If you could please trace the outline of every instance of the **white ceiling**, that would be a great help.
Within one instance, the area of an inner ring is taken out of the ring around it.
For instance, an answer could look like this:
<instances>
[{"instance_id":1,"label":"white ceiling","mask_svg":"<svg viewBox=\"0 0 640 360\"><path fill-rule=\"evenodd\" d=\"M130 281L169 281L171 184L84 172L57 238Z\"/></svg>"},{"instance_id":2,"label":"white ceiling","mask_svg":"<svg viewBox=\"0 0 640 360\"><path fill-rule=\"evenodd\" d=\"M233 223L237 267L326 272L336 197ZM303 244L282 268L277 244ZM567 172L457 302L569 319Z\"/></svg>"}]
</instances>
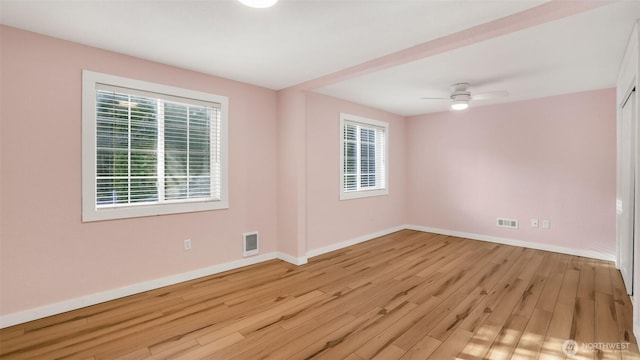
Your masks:
<instances>
[{"instance_id":1,"label":"white ceiling","mask_svg":"<svg viewBox=\"0 0 640 360\"><path fill-rule=\"evenodd\" d=\"M552 22L518 31L409 63L326 86L316 91L355 102L371 105L397 114L411 115L449 110L449 101L422 100L421 97L448 97L450 90L449 85L459 82L470 82L472 94L501 90L507 90L510 94L508 98L472 102L472 106L484 105L614 87L628 38L635 21L640 15L640 1L629 1L606 6Z\"/></svg>"},{"instance_id":2,"label":"white ceiling","mask_svg":"<svg viewBox=\"0 0 640 360\"><path fill-rule=\"evenodd\" d=\"M453 1L413 0L281 0L271 9L250 9L233 0L192 1L188 0L133 1L113 0L0 0L0 23L7 25L146 59L274 89L280 89L321 79L314 91L406 115L448 110L447 102L420 100L424 96L447 96L450 84L463 81L471 82L473 92L508 89L512 96L499 101L512 101L615 86L615 79L627 39L635 20L640 17L640 1L623 1L509 33L458 47L446 52L381 67L377 72L368 71L333 78L329 75L423 44L542 5L547 1L510 0L475 0Z\"/></svg>"}]
</instances>

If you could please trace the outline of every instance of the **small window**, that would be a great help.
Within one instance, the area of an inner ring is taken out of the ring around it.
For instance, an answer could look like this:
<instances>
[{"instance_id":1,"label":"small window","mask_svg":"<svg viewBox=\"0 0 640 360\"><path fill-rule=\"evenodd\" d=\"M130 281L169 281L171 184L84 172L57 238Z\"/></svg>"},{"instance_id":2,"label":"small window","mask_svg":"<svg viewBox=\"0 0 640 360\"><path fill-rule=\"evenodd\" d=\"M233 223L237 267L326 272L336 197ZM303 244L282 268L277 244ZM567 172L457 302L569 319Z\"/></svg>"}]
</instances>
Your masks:
<instances>
[{"instance_id":1,"label":"small window","mask_svg":"<svg viewBox=\"0 0 640 360\"><path fill-rule=\"evenodd\" d=\"M340 199L343 200L364 197L384 195L388 194L388 174L387 147L388 141L388 123L346 114L341 114L340 122L341 132L341 171L340 180L341 184Z\"/></svg>"},{"instance_id":2,"label":"small window","mask_svg":"<svg viewBox=\"0 0 640 360\"><path fill-rule=\"evenodd\" d=\"M92 72L83 71L83 221L89 221L220 209L228 207L226 183L226 133L228 98L220 96Z\"/></svg>"}]
</instances>

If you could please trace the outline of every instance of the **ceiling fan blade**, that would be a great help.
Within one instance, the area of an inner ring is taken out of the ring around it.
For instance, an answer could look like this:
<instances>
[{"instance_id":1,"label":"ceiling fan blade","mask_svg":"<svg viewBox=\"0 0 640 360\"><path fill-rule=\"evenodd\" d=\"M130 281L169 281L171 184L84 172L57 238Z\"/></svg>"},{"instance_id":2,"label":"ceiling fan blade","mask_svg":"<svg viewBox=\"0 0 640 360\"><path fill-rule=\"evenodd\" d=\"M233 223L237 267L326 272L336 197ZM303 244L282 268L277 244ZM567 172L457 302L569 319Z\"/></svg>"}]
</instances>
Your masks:
<instances>
[{"instance_id":1,"label":"ceiling fan blade","mask_svg":"<svg viewBox=\"0 0 640 360\"><path fill-rule=\"evenodd\" d=\"M450 100L450 98L449 97L445 98L441 97L422 97L419 99L424 100Z\"/></svg>"},{"instance_id":2,"label":"ceiling fan blade","mask_svg":"<svg viewBox=\"0 0 640 360\"><path fill-rule=\"evenodd\" d=\"M509 96L509 95L508 91L491 91L493 92L488 92L477 94L473 94L471 97L472 100L485 100L490 99L501 98Z\"/></svg>"}]
</instances>

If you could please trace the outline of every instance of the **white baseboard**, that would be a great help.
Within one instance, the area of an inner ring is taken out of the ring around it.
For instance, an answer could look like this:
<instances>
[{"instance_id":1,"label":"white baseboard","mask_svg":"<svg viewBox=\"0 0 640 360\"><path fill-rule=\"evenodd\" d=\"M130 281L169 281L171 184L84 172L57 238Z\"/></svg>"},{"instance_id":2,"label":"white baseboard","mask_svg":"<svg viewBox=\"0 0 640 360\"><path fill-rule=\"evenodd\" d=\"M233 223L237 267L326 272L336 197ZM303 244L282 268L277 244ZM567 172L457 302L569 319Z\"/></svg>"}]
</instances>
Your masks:
<instances>
[{"instance_id":1,"label":"white baseboard","mask_svg":"<svg viewBox=\"0 0 640 360\"><path fill-rule=\"evenodd\" d=\"M307 252L307 257L310 258L347 247L370 240L396 232L402 230L407 229L407 225L398 226L362 236L342 242L324 247L311 250Z\"/></svg>"},{"instance_id":2,"label":"white baseboard","mask_svg":"<svg viewBox=\"0 0 640 360\"><path fill-rule=\"evenodd\" d=\"M595 251L576 249L526 241L517 240L497 237L449 230L415 225L406 225L406 229L433 233L477 240L508 245L528 248L559 253L597 259L608 261L615 261L615 254L606 254Z\"/></svg>"},{"instance_id":3,"label":"white baseboard","mask_svg":"<svg viewBox=\"0 0 640 360\"><path fill-rule=\"evenodd\" d=\"M295 265L303 265L307 263L308 261L308 257L304 256L305 257L296 257L285 253L279 252L277 254L277 258Z\"/></svg>"},{"instance_id":4,"label":"white baseboard","mask_svg":"<svg viewBox=\"0 0 640 360\"><path fill-rule=\"evenodd\" d=\"M157 279L85 296L11 314L0 316L0 328L7 327L81 308L155 289L247 266L274 259L279 259L297 265L305 265L309 258L364 242L402 230L407 229L453 236L496 243L530 248L598 259L610 261L615 261L615 255L599 253L595 251L581 250L503 238L414 225L401 225L324 247L310 250L304 257L297 257L281 252L272 252L188 272ZM640 333L640 324L634 323L634 331L636 335Z\"/></svg>"},{"instance_id":5,"label":"white baseboard","mask_svg":"<svg viewBox=\"0 0 640 360\"><path fill-rule=\"evenodd\" d=\"M60 302L45 306L5 315L0 317L0 328L3 328L81 308L159 288L219 273L278 258L280 258L280 254L272 251L271 253L263 254L205 268L174 275L127 286Z\"/></svg>"}]
</instances>

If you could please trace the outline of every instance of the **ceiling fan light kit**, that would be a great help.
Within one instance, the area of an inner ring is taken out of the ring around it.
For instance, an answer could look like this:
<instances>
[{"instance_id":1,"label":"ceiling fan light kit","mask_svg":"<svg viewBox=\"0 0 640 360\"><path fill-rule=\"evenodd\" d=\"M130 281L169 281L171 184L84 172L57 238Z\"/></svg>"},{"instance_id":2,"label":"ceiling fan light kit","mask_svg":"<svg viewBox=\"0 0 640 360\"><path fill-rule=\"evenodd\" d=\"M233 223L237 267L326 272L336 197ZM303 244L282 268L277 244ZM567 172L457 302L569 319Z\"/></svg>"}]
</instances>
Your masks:
<instances>
[{"instance_id":1,"label":"ceiling fan light kit","mask_svg":"<svg viewBox=\"0 0 640 360\"><path fill-rule=\"evenodd\" d=\"M469 104L468 105L468 100L452 100L451 103L451 109L454 110L463 110L468 108Z\"/></svg>"},{"instance_id":2,"label":"ceiling fan light kit","mask_svg":"<svg viewBox=\"0 0 640 360\"><path fill-rule=\"evenodd\" d=\"M463 110L468 108L469 104L469 100L471 99L471 95L469 91L457 89L456 88L450 97L451 101L451 110Z\"/></svg>"},{"instance_id":3,"label":"ceiling fan light kit","mask_svg":"<svg viewBox=\"0 0 640 360\"><path fill-rule=\"evenodd\" d=\"M471 93L467 90L470 84L466 83L458 83L451 86L452 90L452 94L450 96L451 102L451 106L450 104L452 110L466 110L469 106L469 101L471 98Z\"/></svg>"}]
</instances>

